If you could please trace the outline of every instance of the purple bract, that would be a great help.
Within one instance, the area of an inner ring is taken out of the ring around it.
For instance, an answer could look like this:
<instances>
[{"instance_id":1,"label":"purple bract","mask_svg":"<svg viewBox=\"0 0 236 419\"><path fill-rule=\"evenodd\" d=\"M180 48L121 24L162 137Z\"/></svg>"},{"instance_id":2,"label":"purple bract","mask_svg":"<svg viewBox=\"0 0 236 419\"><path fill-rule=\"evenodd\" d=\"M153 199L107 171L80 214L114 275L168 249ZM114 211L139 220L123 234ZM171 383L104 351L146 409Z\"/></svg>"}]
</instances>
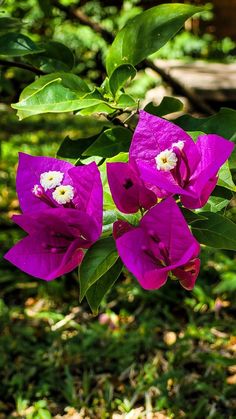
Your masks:
<instances>
[{"instance_id":1,"label":"purple bract","mask_svg":"<svg viewBox=\"0 0 236 419\"><path fill-rule=\"evenodd\" d=\"M233 143L215 134L203 135L199 136L196 144L184 130L170 122L142 111L141 110L139 122L134 133L130 149L130 161L135 160L138 166L141 177L147 185L155 185L158 189L157 196L164 197L173 194L180 194L182 203L185 207L193 209L204 206L217 183L217 174L220 168L229 157L234 147Z\"/></svg>"},{"instance_id":2,"label":"purple bract","mask_svg":"<svg viewBox=\"0 0 236 419\"><path fill-rule=\"evenodd\" d=\"M107 163L107 174L109 185L113 199L118 209L124 213L136 213L139 209L143 209L147 210L157 203L157 198L155 193L148 189L140 178L138 171L135 164L127 163Z\"/></svg>"},{"instance_id":3,"label":"purple bract","mask_svg":"<svg viewBox=\"0 0 236 419\"><path fill-rule=\"evenodd\" d=\"M180 283L185 289L190 290L193 288L200 269L200 261L197 257L200 251L200 245L192 235L184 218L174 199L170 197L164 200L149 210L141 220L137 228L130 226L130 229L126 222L117 221L114 226L114 234L119 255L127 268L138 280L142 287L146 289L157 289L164 285L170 272L179 279Z\"/></svg>"},{"instance_id":4,"label":"purple bract","mask_svg":"<svg viewBox=\"0 0 236 419\"><path fill-rule=\"evenodd\" d=\"M29 234L13 247L4 257L22 270L31 275L47 280L53 279L72 270L81 263L84 253L81 249L88 249L99 237L102 230L102 207L103 203L102 190L102 185L99 172L95 162L85 166L75 167L69 163L48 157L35 157L20 153L20 158L17 176L17 190L23 215L14 216L13 220Z\"/></svg>"}]
</instances>

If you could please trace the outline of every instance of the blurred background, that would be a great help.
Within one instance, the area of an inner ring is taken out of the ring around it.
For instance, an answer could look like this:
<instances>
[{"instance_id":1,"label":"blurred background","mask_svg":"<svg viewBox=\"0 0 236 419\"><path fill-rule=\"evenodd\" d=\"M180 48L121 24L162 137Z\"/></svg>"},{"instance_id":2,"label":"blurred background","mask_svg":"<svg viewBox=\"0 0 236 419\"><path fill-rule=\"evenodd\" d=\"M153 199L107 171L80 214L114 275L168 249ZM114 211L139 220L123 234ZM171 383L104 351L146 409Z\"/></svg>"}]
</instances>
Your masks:
<instances>
[{"instance_id":1,"label":"blurred background","mask_svg":"<svg viewBox=\"0 0 236 419\"><path fill-rule=\"evenodd\" d=\"M165 288L155 292L144 291L130 275L124 274L102 304L99 317L93 317L86 303L78 304L79 291L76 272L49 283L34 279L22 273L1 258L0 273L0 418L50 419L111 418L115 419L158 418L236 418L236 412L236 322L236 266L234 252L218 251L208 248L202 250L202 269L197 285L191 293L181 289L178 283L168 283ZM184 102L184 111L204 118L226 106L236 108L236 0L215 0L207 5L207 10L186 22L185 27L151 59L153 65L142 67L128 88L129 93L146 103L152 100L159 103L164 95L178 96ZM142 11L165 1L111 0L74 1L64 0L7 0L0 2L0 15L19 18L24 24L21 32L38 42L60 42L72 49L75 59L73 72L81 76L90 84L100 84L105 78L104 59L108 47L117 31L131 18ZM19 122L10 104L17 101L21 90L35 79L35 73L7 63L4 57L0 57L0 247L2 256L20 237L21 233L10 221L11 216L20 211L15 190L15 175L18 151L38 155L53 156L61 142L68 135L75 137L89 131L89 127L70 114L38 116ZM28 58L28 65L36 67L43 73L50 72L55 63L42 61L38 55ZM234 201L226 210L228 216L236 221L236 207ZM207 4L200 1L190 3Z\"/></svg>"}]
</instances>

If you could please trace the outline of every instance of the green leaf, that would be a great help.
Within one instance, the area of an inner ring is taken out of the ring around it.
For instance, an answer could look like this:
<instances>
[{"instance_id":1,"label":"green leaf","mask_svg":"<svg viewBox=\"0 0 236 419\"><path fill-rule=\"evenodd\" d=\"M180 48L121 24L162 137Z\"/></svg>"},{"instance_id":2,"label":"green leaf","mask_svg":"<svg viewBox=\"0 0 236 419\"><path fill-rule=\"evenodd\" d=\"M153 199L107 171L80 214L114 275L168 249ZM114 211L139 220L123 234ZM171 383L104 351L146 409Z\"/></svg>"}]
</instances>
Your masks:
<instances>
[{"instance_id":1,"label":"green leaf","mask_svg":"<svg viewBox=\"0 0 236 419\"><path fill-rule=\"evenodd\" d=\"M188 224L192 225L194 223L200 220L206 220L208 219L201 214L203 213L197 213L193 211L187 209L183 207L181 207L181 210Z\"/></svg>"},{"instance_id":2,"label":"green leaf","mask_svg":"<svg viewBox=\"0 0 236 419\"><path fill-rule=\"evenodd\" d=\"M24 35L17 33L9 33L4 35L0 36L0 55L13 56L23 56L31 54L36 54L43 51L43 49L38 47L31 39Z\"/></svg>"},{"instance_id":3,"label":"green leaf","mask_svg":"<svg viewBox=\"0 0 236 419\"><path fill-rule=\"evenodd\" d=\"M111 237L106 237L108 238L101 239L91 246L86 253L82 263L80 267L79 273L80 289L80 300L81 302L89 288L111 268L118 258L118 255L114 239Z\"/></svg>"},{"instance_id":4,"label":"green leaf","mask_svg":"<svg viewBox=\"0 0 236 419\"><path fill-rule=\"evenodd\" d=\"M127 94L123 93L124 94L121 94L117 102L117 106L120 108L124 109L125 108L137 106L137 104L134 98L131 96Z\"/></svg>"},{"instance_id":5,"label":"green leaf","mask_svg":"<svg viewBox=\"0 0 236 419\"><path fill-rule=\"evenodd\" d=\"M173 122L187 131L201 131L207 134L217 134L222 136L227 139L231 139L234 134L235 136L236 130L236 110L231 109L227 108L221 108L219 112L212 116L205 118L196 118L189 115L185 115L178 118Z\"/></svg>"},{"instance_id":6,"label":"green leaf","mask_svg":"<svg viewBox=\"0 0 236 419\"><path fill-rule=\"evenodd\" d=\"M116 220L117 222L117 213L115 209L115 208L112 210L107 210L103 211L103 224L102 237L105 237L112 234L113 229L113 225Z\"/></svg>"},{"instance_id":7,"label":"green leaf","mask_svg":"<svg viewBox=\"0 0 236 419\"><path fill-rule=\"evenodd\" d=\"M16 32L15 31L20 29L22 25L22 23L19 19L10 17L0 17L0 33L2 32L4 33L12 31Z\"/></svg>"},{"instance_id":8,"label":"green leaf","mask_svg":"<svg viewBox=\"0 0 236 419\"><path fill-rule=\"evenodd\" d=\"M115 96L117 91L118 91L124 86L128 79L132 79L135 77L136 73L136 69L130 64L122 64L114 70L109 80L110 89L113 95L114 96Z\"/></svg>"},{"instance_id":9,"label":"green leaf","mask_svg":"<svg viewBox=\"0 0 236 419\"><path fill-rule=\"evenodd\" d=\"M96 101L89 106L84 107L76 113L83 116L91 115L96 113L101 114L105 113L106 114L110 114L114 112L115 110L114 108L104 101L100 100L92 99Z\"/></svg>"},{"instance_id":10,"label":"green leaf","mask_svg":"<svg viewBox=\"0 0 236 419\"><path fill-rule=\"evenodd\" d=\"M68 112L76 110L80 108L87 107L102 102L98 99L87 99L85 94L89 92L87 84L79 77L73 74L68 73L58 72L59 73L54 73L40 77L34 82L25 88L21 94L19 102L11 105L13 108L18 110L18 115L20 119L26 118L26 117L38 114L52 112Z\"/></svg>"},{"instance_id":11,"label":"green leaf","mask_svg":"<svg viewBox=\"0 0 236 419\"><path fill-rule=\"evenodd\" d=\"M111 288L114 284L118 278L121 272L123 267L123 263L121 261L119 257L118 259L112 267L89 288L86 294L86 298L90 307L94 315L98 314L98 312L99 306L102 300L105 295Z\"/></svg>"},{"instance_id":12,"label":"green leaf","mask_svg":"<svg viewBox=\"0 0 236 419\"><path fill-rule=\"evenodd\" d=\"M148 103L144 109L145 111L149 113L160 117L176 112L181 111L183 108L183 102L178 99L173 97L165 96L162 100L160 104L157 106L153 105L153 103Z\"/></svg>"},{"instance_id":13,"label":"green leaf","mask_svg":"<svg viewBox=\"0 0 236 419\"><path fill-rule=\"evenodd\" d=\"M64 139L59 148L57 152L57 156L65 158L73 159L77 159L81 158L82 155L85 150L91 145L92 145L97 138L97 135L87 138L81 138L74 140L73 140L68 136Z\"/></svg>"},{"instance_id":14,"label":"green leaf","mask_svg":"<svg viewBox=\"0 0 236 419\"><path fill-rule=\"evenodd\" d=\"M44 15L46 18L50 18L52 15L52 5L51 0L37 0L38 2L38 4L41 10L44 14Z\"/></svg>"},{"instance_id":15,"label":"green leaf","mask_svg":"<svg viewBox=\"0 0 236 419\"><path fill-rule=\"evenodd\" d=\"M220 186L216 186L216 187L212 193L212 194L208 200L207 204L202 208L198 210L199 212L204 211L218 212L220 211L228 205L233 196L232 192L230 190Z\"/></svg>"},{"instance_id":16,"label":"green leaf","mask_svg":"<svg viewBox=\"0 0 236 419\"><path fill-rule=\"evenodd\" d=\"M113 225L115 221L120 220L126 221L130 223L131 225L136 226L138 225L140 220L141 216L139 213L135 214L125 214L121 212L114 207L114 209L111 209L103 211L103 228L102 237L107 237L107 236L112 234L113 229Z\"/></svg>"},{"instance_id":17,"label":"green leaf","mask_svg":"<svg viewBox=\"0 0 236 419\"><path fill-rule=\"evenodd\" d=\"M163 4L149 9L129 20L122 30L117 35L113 43L110 48L106 61L106 66L109 77L119 65L126 64L131 64L134 66L151 54L157 51L171 38L175 35L189 17L203 9L198 7L185 4Z\"/></svg>"},{"instance_id":18,"label":"green leaf","mask_svg":"<svg viewBox=\"0 0 236 419\"><path fill-rule=\"evenodd\" d=\"M112 157L116 155L121 152L128 152L131 143L132 133L129 129L121 127L114 127L104 131L97 139L96 141L91 144L83 153L84 156L91 156Z\"/></svg>"},{"instance_id":19,"label":"green leaf","mask_svg":"<svg viewBox=\"0 0 236 419\"><path fill-rule=\"evenodd\" d=\"M221 215L215 213L207 212L201 212L201 215L208 219L197 221L192 225L192 231L197 240L202 244L215 248L220 249L232 250L236 250L236 224L227 218Z\"/></svg>"},{"instance_id":20,"label":"green leaf","mask_svg":"<svg viewBox=\"0 0 236 419\"><path fill-rule=\"evenodd\" d=\"M69 71L73 69L74 63L74 56L72 52L68 47L61 43L53 41L48 41L39 45L43 50L43 52L34 56L30 57L30 61L37 67L41 69L41 70L45 72L50 73L58 71Z\"/></svg>"},{"instance_id":21,"label":"green leaf","mask_svg":"<svg viewBox=\"0 0 236 419\"><path fill-rule=\"evenodd\" d=\"M219 172L219 176L218 180L217 185L221 186L235 192L236 190L236 186L233 181L231 172L229 167L229 163L227 160L221 168Z\"/></svg>"},{"instance_id":22,"label":"green leaf","mask_svg":"<svg viewBox=\"0 0 236 419\"><path fill-rule=\"evenodd\" d=\"M215 196L211 195L207 203L202 209L204 211L209 211L215 213L220 211L224 208L229 204L230 200L227 199L222 197Z\"/></svg>"}]
</instances>

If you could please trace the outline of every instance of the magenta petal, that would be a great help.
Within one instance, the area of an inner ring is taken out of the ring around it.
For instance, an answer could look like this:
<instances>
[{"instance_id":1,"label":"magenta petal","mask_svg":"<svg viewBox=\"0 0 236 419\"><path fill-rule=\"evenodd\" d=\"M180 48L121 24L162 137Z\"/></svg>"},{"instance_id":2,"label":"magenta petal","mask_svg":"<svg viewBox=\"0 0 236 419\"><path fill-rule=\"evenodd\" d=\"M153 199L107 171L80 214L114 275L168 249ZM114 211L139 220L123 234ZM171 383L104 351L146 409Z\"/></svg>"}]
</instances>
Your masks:
<instances>
[{"instance_id":1,"label":"magenta petal","mask_svg":"<svg viewBox=\"0 0 236 419\"><path fill-rule=\"evenodd\" d=\"M35 185L40 183L40 175L45 172L50 171L60 171L64 173L63 184L71 184L71 181L67 173L69 169L73 167L73 165L65 161L64 161L49 157L38 157L33 156L23 153L19 153L19 163L17 172L16 183L16 188L19 200L20 206L23 212L30 211L35 211L42 210L48 208L48 205L34 196L32 190Z\"/></svg>"},{"instance_id":2,"label":"magenta petal","mask_svg":"<svg viewBox=\"0 0 236 419\"><path fill-rule=\"evenodd\" d=\"M145 273L143 283L140 282L140 283L144 289L151 290L158 289L163 286L166 282L168 278L168 274L169 270L168 268L163 268L161 269L157 269Z\"/></svg>"},{"instance_id":3,"label":"magenta petal","mask_svg":"<svg viewBox=\"0 0 236 419\"><path fill-rule=\"evenodd\" d=\"M23 239L12 248L4 257L10 262L29 275L46 280L51 280L61 275L69 272L81 263L83 256L83 251L79 249L76 241L72 242L65 254L48 252L42 248L42 243L39 239L38 233L34 234Z\"/></svg>"},{"instance_id":4,"label":"magenta petal","mask_svg":"<svg viewBox=\"0 0 236 419\"><path fill-rule=\"evenodd\" d=\"M113 225L113 236L115 240L122 236L124 234L136 228L127 222L123 220L117 220Z\"/></svg>"},{"instance_id":5,"label":"magenta petal","mask_svg":"<svg viewBox=\"0 0 236 419\"><path fill-rule=\"evenodd\" d=\"M103 197L103 192L101 179L99 170L98 169L96 163L93 162L85 166L80 166L74 167L68 172L73 182L73 185L76 191L76 196L73 201L77 209L81 210L85 212L94 218L101 234L102 227L102 223Z\"/></svg>"},{"instance_id":6,"label":"magenta petal","mask_svg":"<svg viewBox=\"0 0 236 419\"><path fill-rule=\"evenodd\" d=\"M155 169L151 167L147 164L141 161L137 163L139 169L141 178L144 182L149 184L154 185L159 188L163 196L163 193L166 197L167 196L171 194L185 194L188 196L192 196L192 193L184 190L184 189L180 187L169 172L163 172L159 170Z\"/></svg>"},{"instance_id":7,"label":"magenta petal","mask_svg":"<svg viewBox=\"0 0 236 419\"><path fill-rule=\"evenodd\" d=\"M198 243L191 233L189 228L181 211L173 198L169 197L151 209L145 214L140 223L140 226L144 228L147 232L154 231L162 242L165 244L169 251L172 265L185 263L194 255L200 251L200 247Z\"/></svg>"},{"instance_id":8,"label":"magenta petal","mask_svg":"<svg viewBox=\"0 0 236 419\"><path fill-rule=\"evenodd\" d=\"M145 276L146 272L156 270L156 264L142 251L143 247L149 245L147 236L145 232L142 228L137 228L123 235L116 240L117 249L120 257L125 265L128 269L137 279L144 288L145 286Z\"/></svg>"},{"instance_id":9,"label":"magenta petal","mask_svg":"<svg viewBox=\"0 0 236 419\"><path fill-rule=\"evenodd\" d=\"M134 165L130 163L107 163L107 175L112 197L116 205L119 210L125 213L135 213L141 208L147 209L155 205L157 200L155 195L152 191L145 187L144 183L140 178L138 173Z\"/></svg>"},{"instance_id":10,"label":"magenta petal","mask_svg":"<svg viewBox=\"0 0 236 419\"><path fill-rule=\"evenodd\" d=\"M179 267L172 271L175 276L180 280L180 284L187 290L191 290L193 289L200 270L200 259L197 258L185 266L183 267Z\"/></svg>"},{"instance_id":11,"label":"magenta petal","mask_svg":"<svg viewBox=\"0 0 236 419\"><path fill-rule=\"evenodd\" d=\"M181 196L181 201L183 205L187 208L191 209L195 209L203 207L207 202L211 193L212 193L215 188L218 178L214 177L208 181L204 187L200 192L200 196L199 197L196 193L195 197L191 197L184 195Z\"/></svg>"},{"instance_id":12,"label":"magenta petal","mask_svg":"<svg viewBox=\"0 0 236 419\"><path fill-rule=\"evenodd\" d=\"M140 111L139 121L134 133L129 153L131 159L145 162L152 167L156 168L155 157L162 151L171 147L173 143L180 141L184 141L186 145L184 149L188 157L189 163L192 168L196 167L197 163L199 160L199 155L196 146L190 136L182 129L173 123L166 120L147 113L144 111Z\"/></svg>"},{"instance_id":13,"label":"magenta petal","mask_svg":"<svg viewBox=\"0 0 236 419\"><path fill-rule=\"evenodd\" d=\"M118 252L125 265L138 280L142 287L146 289L156 289L164 285L167 279L168 272L180 268L187 270L186 265L196 258L200 250L200 245L192 235L184 218L174 199L168 198L149 210L144 216L141 221L139 227L125 233L116 240Z\"/></svg>"},{"instance_id":14,"label":"magenta petal","mask_svg":"<svg viewBox=\"0 0 236 419\"><path fill-rule=\"evenodd\" d=\"M192 188L196 191L200 193L210 179L215 177L220 168L225 162L229 157L232 152L234 147L233 143L217 135L213 134L203 135L198 138L196 145L201 157L200 161L196 170L191 180Z\"/></svg>"}]
</instances>

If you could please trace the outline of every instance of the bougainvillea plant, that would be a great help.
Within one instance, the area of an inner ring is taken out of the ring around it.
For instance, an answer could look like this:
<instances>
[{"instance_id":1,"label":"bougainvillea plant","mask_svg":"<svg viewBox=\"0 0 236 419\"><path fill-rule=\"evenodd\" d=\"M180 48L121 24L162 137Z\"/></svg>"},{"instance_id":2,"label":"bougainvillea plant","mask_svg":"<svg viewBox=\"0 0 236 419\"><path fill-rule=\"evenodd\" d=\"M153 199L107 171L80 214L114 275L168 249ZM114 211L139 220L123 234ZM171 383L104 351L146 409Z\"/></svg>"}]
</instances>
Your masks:
<instances>
[{"instance_id":1,"label":"bougainvillea plant","mask_svg":"<svg viewBox=\"0 0 236 419\"><path fill-rule=\"evenodd\" d=\"M105 59L107 75L101 86L92 86L72 72L58 71L58 61L54 71L41 76L23 90L17 103L12 104L20 119L43 113L74 112L74 117L96 127L93 137L79 138L75 141L67 137L60 146L56 158L32 156L20 152L16 184L22 215L17 215L12 218L28 235L14 245L4 257L26 273L45 280L53 280L79 267L80 300L86 297L93 312L97 313L101 300L117 279L124 267L136 278L142 287L149 290L158 289L166 283L167 279L178 280L183 288L190 291L194 286L200 270L200 253L201 245L217 248L236 250L236 226L224 213L236 189L230 169L235 167L233 150L236 131L236 110L222 109L219 113L208 118L195 118L185 115L171 122L163 117L181 109L181 102L175 98L165 97L159 107L150 103L141 111L139 102L126 92L127 83L138 73L136 67L151 54L159 50L183 25L186 20L203 9L187 4L164 4L147 10L130 20L116 36ZM9 33L9 37L4 35L5 55L26 57L32 62L39 53L42 64L48 60L48 50L44 57L42 49L24 34ZM62 53L61 62L66 60Z\"/></svg>"}]
</instances>

